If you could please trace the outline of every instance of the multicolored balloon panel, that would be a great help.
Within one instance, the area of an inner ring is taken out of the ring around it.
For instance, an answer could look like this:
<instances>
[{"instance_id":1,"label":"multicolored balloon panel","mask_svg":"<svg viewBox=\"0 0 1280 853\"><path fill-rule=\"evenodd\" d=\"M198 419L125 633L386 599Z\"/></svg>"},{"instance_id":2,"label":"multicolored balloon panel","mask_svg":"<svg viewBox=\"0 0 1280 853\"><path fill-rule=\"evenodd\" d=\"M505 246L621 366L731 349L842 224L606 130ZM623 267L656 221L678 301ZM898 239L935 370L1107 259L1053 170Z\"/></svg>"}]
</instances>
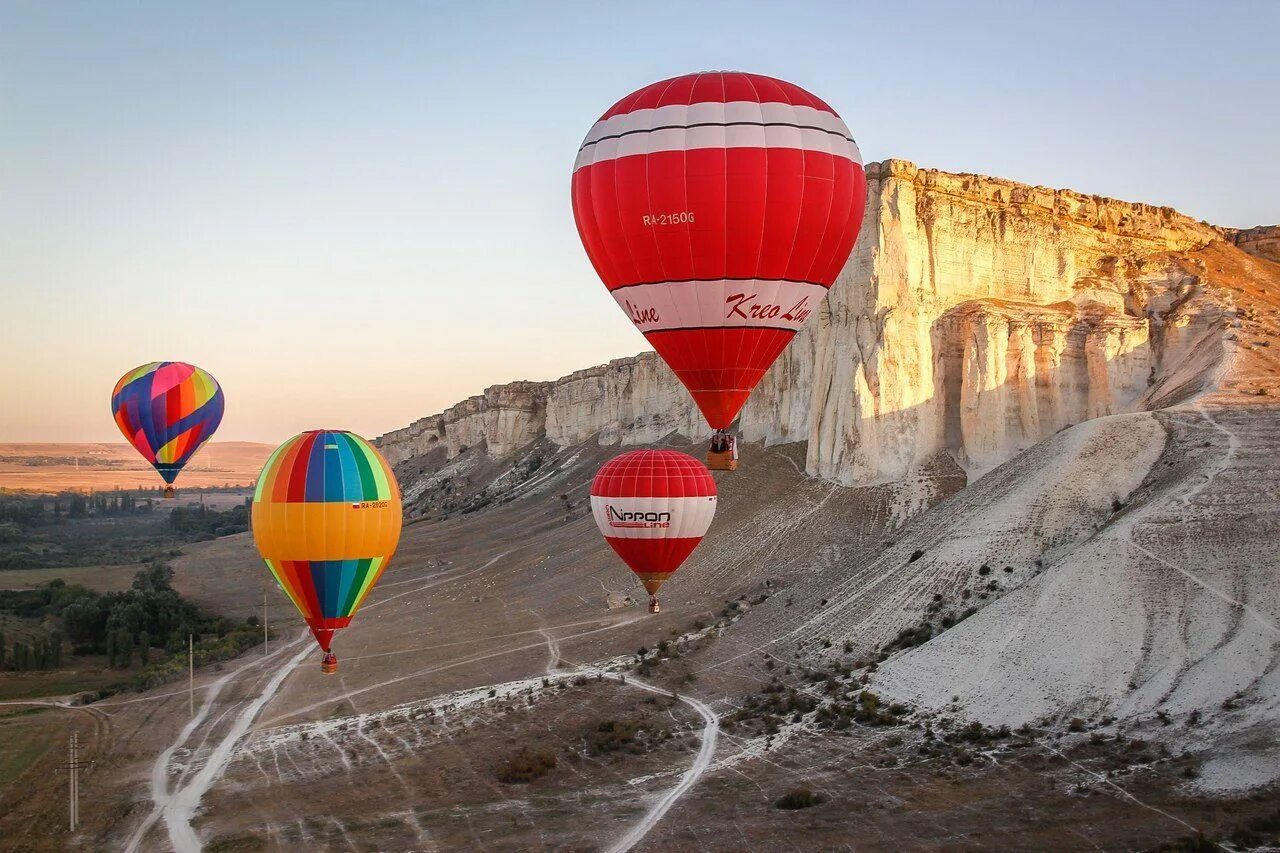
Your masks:
<instances>
[{"instance_id":1,"label":"multicolored balloon panel","mask_svg":"<svg viewBox=\"0 0 1280 853\"><path fill-rule=\"evenodd\" d=\"M657 612L657 591L701 542L714 516L717 498L715 481L705 465L687 454L669 450L637 450L617 456L601 467L591 485L590 498L594 519L607 542L640 579L651 597L650 610Z\"/></svg>"},{"instance_id":2,"label":"multicolored balloon panel","mask_svg":"<svg viewBox=\"0 0 1280 853\"><path fill-rule=\"evenodd\" d=\"M224 413L224 397L221 388L210 374L196 366L181 362L154 362L134 369L124 375L115 386L112 398L113 416L123 435L158 472L167 484L172 484L186 463L213 434L219 425Z\"/></svg>"},{"instance_id":3,"label":"multicolored balloon panel","mask_svg":"<svg viewBox=\"0 0 1280 853\"><path fill-rule=\"evenodd\" d=\"M256 486L251 513L254 542L270 571L301 613L324 651L328 652L334 631L347 626L384 570L397 545L401 529L401 498L395 478L384 458L363 438L349 431L308 431L285 442L269 456Z\"/></svg>"},{"instance_id":4,"label":"multicolored balloon panel","mask_svg":"<svg viewBox=\"0 0 1280 853\"><path fill-rule=\"evenodd\" d=\"M646 86L618 102L593 125L579 151L572 178L572 203L579 234L597 273L622 309L684 383L713 429L727 429L766 370L819 306L851 253L862 220L867 185L859 151L845 122L826 103L792 83L737 71L685 75Z\"/></svg>"}]
</instances>

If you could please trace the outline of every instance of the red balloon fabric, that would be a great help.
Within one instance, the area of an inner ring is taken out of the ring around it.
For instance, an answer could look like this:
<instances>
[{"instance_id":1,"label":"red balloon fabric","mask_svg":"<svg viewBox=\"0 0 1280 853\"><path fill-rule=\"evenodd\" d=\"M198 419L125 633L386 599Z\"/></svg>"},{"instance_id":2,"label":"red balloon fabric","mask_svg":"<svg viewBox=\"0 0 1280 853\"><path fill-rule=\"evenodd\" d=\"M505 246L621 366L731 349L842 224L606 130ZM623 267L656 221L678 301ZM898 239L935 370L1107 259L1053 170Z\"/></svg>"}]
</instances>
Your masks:
<instances>
[{"instance_id":1,"label":"red balloon fabric","mask_svg":"<svg viewBox=\"0 0 1280 853\"><path fill-rule=\"evenodd\" d=\"M768 367L820 304L850 255L862 220L867 186L860 153L845 123L826 103L792 83L742 72L709 72L682 76L646 86L618 102L591 128L579 152L572 177L572 201L577 227L590 260L618 304L680 378L713 428L727 429Z\"/></svg>"},{"instance_id":2,"label":"red balloon fabric","mask_svg":"<svg viewBox=\"0 0 1280 853\"><path fill-rule=\"evenodd\" d=\"M650 594L654 596L663 582L676 571L703 538L714 516L717 496L715 481L705 465L687 454L669 450L637 450L618 456L601 467L591 485L590 498L594 518L606 541L641 580Z\"/></svg>"}]
</instances>

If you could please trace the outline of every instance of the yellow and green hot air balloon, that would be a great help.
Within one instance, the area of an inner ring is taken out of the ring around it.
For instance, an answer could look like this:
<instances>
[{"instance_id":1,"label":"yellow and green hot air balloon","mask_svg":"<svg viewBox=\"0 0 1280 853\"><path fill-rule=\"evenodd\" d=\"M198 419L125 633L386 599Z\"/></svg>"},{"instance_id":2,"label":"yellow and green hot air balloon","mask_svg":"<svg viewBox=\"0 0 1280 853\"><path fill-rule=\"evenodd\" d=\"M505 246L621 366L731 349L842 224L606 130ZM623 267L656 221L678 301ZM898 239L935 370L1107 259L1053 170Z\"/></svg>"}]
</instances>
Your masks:
<instances>
[{"instance_id":1,"label":"yellow and green hot air balloon","mask_svg":"<svg viewBox=\"0 0 1280 853\"><path fill-rule=\"evenodd\" d=\"M268 568L299 610L325 654L321 670L330 674L337 669L337 659L329 647L335 631L347 626L384 570L397 545L402 525L401 500L397 482L385 459L364 438L345 430L316 430L303 433L285 442L271 454L258 480L251 512L254 541Z\"/></svg>"}]
</instances>

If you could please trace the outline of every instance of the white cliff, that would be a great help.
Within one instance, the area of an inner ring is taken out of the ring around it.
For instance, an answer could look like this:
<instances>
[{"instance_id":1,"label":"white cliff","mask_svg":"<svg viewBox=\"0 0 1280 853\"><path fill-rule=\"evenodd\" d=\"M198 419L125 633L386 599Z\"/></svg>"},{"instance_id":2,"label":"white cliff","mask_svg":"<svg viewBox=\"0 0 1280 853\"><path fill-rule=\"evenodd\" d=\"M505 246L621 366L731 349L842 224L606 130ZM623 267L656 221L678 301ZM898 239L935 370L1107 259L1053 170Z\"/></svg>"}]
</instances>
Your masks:
<instances>
[{"instance_id":1,"label":"white cliff","mask_svg":"<svg viewBox=\"0 0 1280 853\"><path fill-rule=\"evenodd\" d=\"M937 172L892 160L868 166L868 206L858 244L817 318L796 338L752 396L738 423L745 440L774 444L807 441L807 473L847 485L900 481L948 452L973 478L1066 426L1100 416L1141 410L1159 394L1190 393L1210 379L1230 309L1204 294L1200 276L1173 257L1231 236L1174 211L978 176ZM651 443L673 433L696 439L708 432L686 392L652 352L547 381L497 386L442 413L381 437L380 444L394 464L444 446L447 458L482 444L490 456L505 456L542 435L561 447L587 441L626 445Z\"/></svg>"}]
</instances>

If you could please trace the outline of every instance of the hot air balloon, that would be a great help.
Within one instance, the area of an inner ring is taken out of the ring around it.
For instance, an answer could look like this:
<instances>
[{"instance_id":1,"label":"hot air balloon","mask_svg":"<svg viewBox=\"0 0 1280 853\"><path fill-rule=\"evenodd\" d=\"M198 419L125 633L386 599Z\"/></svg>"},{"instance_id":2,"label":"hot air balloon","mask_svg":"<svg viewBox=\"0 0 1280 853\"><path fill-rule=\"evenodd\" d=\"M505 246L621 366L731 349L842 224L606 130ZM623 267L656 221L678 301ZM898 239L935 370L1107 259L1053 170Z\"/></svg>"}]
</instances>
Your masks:
<instances>
[{"instance_id":1,"label":"hot air balloon","mask_svg":"<svg viewBox=\"0 0 1280 853\"><path fill-rule=\"evenodd\" d=\"M618 304L685 385L716 434L719 446L734 450L727 431L763 374L821 303L852 251L863 215L866 182L860 154L847 126L831 107L799 86L769 77L737 72L706 72L673 78L641 88L612 106L589 131L579 151L572 174L572 204L578 230L591 263ZM726 451L710 458L725 461L733 456Z\"/></svg>"},{"instance_id":2,"label":"hot air balloon","mask_svg":"<svg viewBox=\"0 0 1280 853\"><path fill-rule=\"evenodd\" d=\"M401 527L401 500L397 482L385 460L369 442L354 433L337 430L315 430L302 433L279 446L267 460L256 486L250 512L254 541L269 570L303 616L325 654L321 666L326 675L337 671L337 659L330 647L335 631L347 626L386 567L398 543Z\"/></svg>"},{"instance_id":3,"label":"hot air balloon","mask_svg":"<svg viewBox=\"0 0 1280 853\"><path fill-rule=\"evenodd\" d=\"M183 467L216 430L224 413L224 397L221 388L210 374L196 366L181 362L152 362L129 371L116 384L112 398L113 416L121 432L142 456L155 467L166 484L164 498L173 498L175 494L173 483Z\"/></svg>"},{"instance_id":4,"label":"hot air balloon","mask_svg":"<svg viewBox=\"0 0 1280 853\"><path fill-rule=\"evenodd\" d=\"M715 482L706 466L687 454L669 450L637 450L620 455L601 467L591 485L590 497L593 516L606 541L640 579L650 595L649 612L660 612L657 594L662 584L675 572L701 541L714 516L717 498Z\"/></svg>"}]
</instances>

